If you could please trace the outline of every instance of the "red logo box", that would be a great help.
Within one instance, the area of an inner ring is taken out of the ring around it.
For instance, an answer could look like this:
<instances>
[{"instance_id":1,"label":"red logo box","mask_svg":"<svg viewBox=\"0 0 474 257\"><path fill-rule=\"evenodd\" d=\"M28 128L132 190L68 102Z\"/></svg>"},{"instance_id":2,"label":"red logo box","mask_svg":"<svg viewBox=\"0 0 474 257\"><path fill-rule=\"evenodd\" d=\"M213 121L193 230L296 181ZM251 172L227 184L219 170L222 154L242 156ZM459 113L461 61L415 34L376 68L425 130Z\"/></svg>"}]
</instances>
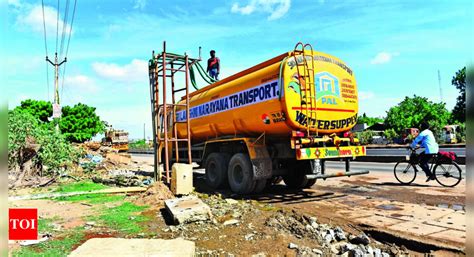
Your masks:
<instances>
[{"instance_id":1,"label":"red logo box","mask_svg":"<svg viewBox=\"0 0 474 257\"><path fill-rule=\"evenodd\" d=\"M37 209L21 209L18 208L14 209L9 209L9 240L37 240L38 234L38 218Z\"/></svg>"}]
</instances>

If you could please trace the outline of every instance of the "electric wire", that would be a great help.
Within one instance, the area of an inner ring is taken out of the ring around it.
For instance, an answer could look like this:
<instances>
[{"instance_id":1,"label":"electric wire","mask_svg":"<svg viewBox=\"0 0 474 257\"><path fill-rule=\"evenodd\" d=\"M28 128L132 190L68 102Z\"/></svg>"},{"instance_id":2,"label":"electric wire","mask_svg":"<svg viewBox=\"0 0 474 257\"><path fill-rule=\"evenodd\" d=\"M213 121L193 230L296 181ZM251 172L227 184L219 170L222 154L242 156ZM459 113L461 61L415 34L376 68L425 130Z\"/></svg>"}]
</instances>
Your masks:
<instances>
[{"instance_id":1,"label":"electric wire","mask_svg":"<svg viewBox=\"0 0 474 257\"><path fill-rule=\"evenodd\" d=\"M55 51L57 54L58 44L58 37L59 21L59 13L60 1L58 0L57 3L57 23L56 38L56 51Z\"/></svg>"},{"instance_id":2,"label":"electric wire","mask_svg":"<svg viewBox=\"0 0 474 257\"><path fill-rule=\"evenodd\" d=\"M62 31L60 47L60 59L62 59L62 57L64 46L65 37L67 29L67 25L69 9L69 0L67 0L66 3L64 15L62 27Z\"/></svg>"},{"instance_id":3,"label":"electric wire","mask_svg":"<svg viewBox=\"0 0 474 257\"><path fill-rule=\"evenodd\" d=\"M70 25L70 29L68 37L68 39L66 47L65 58L67 58L69 46L70 45L70 41L72 32L72 28L75 15L76 9L77 0L75 0L74 3L73 11ZM63 96L64 86L65 74L67 62L65 64L64 62L63 77L61 89L61 99Z\"/></svg>"},{"instance_id":4,"label":"electric wire","mask_svg":"<svg viewBox=\"0 0 474 257\"><path fill-rule=\"evenodd\" d=\"M44 1L42 0L42 10L43 20L44 36L44 40L46 57L48 56L47 39L47 35L45 23L44 6ZM47 62L45 63L46 67L46 72L47 74L46 79L47 95L47 99L49 102L50 98L50 94L49 79L49 75L48 64Z\"/></svg>"}]
</instances>

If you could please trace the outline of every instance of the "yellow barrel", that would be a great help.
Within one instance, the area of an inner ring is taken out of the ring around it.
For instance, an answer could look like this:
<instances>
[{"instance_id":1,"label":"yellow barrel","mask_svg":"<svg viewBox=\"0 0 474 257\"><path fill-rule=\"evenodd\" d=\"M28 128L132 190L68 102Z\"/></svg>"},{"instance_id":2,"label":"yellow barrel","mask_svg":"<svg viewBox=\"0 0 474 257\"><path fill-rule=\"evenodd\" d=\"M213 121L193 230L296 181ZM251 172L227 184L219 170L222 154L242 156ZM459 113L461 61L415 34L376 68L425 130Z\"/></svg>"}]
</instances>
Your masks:
<instances>
[{"instance_id":1,"label":"yellow barrel","mask_svg":"<svg viewBox=\"0 0 474 257\"><path fill-rule=\"evenodd\" d=\"M190 98L191 133L194 144L210 139L227 136L246 136L251 137L258 136L263 133L270 138L289 138L293 130L305 130L309 122L312 130L317 130L319 135L348 131L356 124L358 109L357 87L353 72L343 61L331 55L316 51L312 54L306 50L305 57L309 67L313 61L314 77L313 84L316 104L312 106L313 113L307 113L307 106L301 104L301 88L302 78L298 79L298 73L303 74L304 65L302 56L292 56L292 52L288 52L191 93ZM186 113L183 107L179 107L176 112L177 121L186 121ZM186 127L184 123L177 124L179 137L186 137Z\"/></svg>"}]
</instances>

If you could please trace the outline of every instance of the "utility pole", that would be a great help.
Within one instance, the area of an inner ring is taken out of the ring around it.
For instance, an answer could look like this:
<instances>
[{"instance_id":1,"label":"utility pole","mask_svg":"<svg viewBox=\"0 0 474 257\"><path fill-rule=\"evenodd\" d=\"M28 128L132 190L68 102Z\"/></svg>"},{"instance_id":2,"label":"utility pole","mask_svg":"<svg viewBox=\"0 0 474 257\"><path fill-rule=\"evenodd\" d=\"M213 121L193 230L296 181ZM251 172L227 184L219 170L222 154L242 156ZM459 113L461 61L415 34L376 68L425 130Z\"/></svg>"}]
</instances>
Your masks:
<instances>
[{"instance_id":1,"label":"utility pole","mask_svg":"<svg viewBox=\"0 0 474 257\"><path fill-rule=\"evenodd\" d=\"M145 130L145 122L143 125L143 138L146 143Z\"/></svg>"},{"instance_id":2,"label":"utility pole","mask_svg":"<svg viewBox=\"0 0 474 257\"><path fill-rule=\"evenodd\" d=\"M67 62L67 58L65 57L63 61L59 63L58 64L58 60L57 51L55 54L54 64L46 55L46 61L53 65L55 69L55 88L54 93L53 114L53 119L62 117L61 116L60 100L59 95L59 66L60 66L66 62ZM60 125L56 124L56 131L59 131L59 126Z\"/></svg>"},{"instance_id":3,"label":"utility pole","mask_svg":"<svg viewBox=\"0 0 474 257\"><path fill-rule=\"evenodd\" d=\"M438 70L438 78L439 86L440 98L440 102L443 102L443 97L442 90L441 81L440 70Z\"/></svg>"}]
</instances>

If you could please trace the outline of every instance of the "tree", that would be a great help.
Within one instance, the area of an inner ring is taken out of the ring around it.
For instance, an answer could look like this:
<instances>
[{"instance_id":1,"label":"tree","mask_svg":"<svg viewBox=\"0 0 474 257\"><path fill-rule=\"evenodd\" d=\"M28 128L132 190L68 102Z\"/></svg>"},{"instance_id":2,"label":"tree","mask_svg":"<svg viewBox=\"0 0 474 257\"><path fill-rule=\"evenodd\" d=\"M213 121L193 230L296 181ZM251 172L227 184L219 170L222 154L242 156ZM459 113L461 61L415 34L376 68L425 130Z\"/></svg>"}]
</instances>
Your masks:
<instances>
[{"instance_id":1,"label":"tree","mask_svg":"<svg viewBox=\"0 0 474 257\"><path fill-rule=\"evenodd\" d=\"M78 103L72 107L68 106L62 107L62 116L59 122L59 127L61 131L68 140L74 142L83 142L90 139L97 134L105 131L105 124L95 112L96 108L88 106L82 103Z\"/></svg>"},{"instance_id":2,"label":"tree","mask_svg":"<svg viewBox=\"0 0 474 257\"><path fill-rule=\"evenodd\" d=\"M382 123L385 121L381 118L375 117L368 117L364 112L363 115L358 117L357 123L360 124L366 123L368 125L366 126L371 126L376 123Z\"/></svg>"},{"instance_id":3,"label":"tree","mask_svg":"<svg viewBox=\"0 0 474 257\"><path fill-rule=\"evenodd\" d=\"M47 101L37 100L28 99L21 102L21 105L15 108L23 112L27 112L29 113L43 122L48 122L48 118L52 116L53 112L52 106L51 102Z\"/></svg>"},{"instance_id":4,"label":"tree","mask_svg":"<svg viewBox=\"0 0 474 257\"><path fill-rule=\"evenodd\" d=\"M414 95L413 98L407 97L396 106L390 108L387 112L387 116L385 120L385 124L387 128L393 128L399 135L405 128L418 127L421 121L427 121L430 125L433 132L439 136L442 127L447 124L450 114L447 110L444 103L434 103L428 100L427 98Z\"/></svg>"},{"instance_id":5,"label":"tree","mask_svg":"<svg viewBox=\"0 0 474 257\"><path fill-rule=\"evenodd\" d=\"M452 79L452 85L453 85L458 89L460 94L457 98L457 101L455 107L453 108L452 115L452 121L450 121L454 123L459 122L465 122L466 116L466 67L465 67L460 70L456 72L456 74Z\"/></svg>"},{"instance_id":6,"label":"tree","mask_svg":"<svg viewBox=\"0 0 474 257\"><path fill-rule=\"evenodd\" d=\"M13 170L18 169L23 172L35 172L30 168L24 167L24 163L29 160L39 169L46 172L43 174L56 175L63 171L67 170L71 165L79 160L79 153L60 133L56 133L53 124L41 124L37 118L30 113L20 109L15 109L8 112L8 166L9 170ZM22 170L26 168L29 170Z\"/></svg>"}]
</instances>

